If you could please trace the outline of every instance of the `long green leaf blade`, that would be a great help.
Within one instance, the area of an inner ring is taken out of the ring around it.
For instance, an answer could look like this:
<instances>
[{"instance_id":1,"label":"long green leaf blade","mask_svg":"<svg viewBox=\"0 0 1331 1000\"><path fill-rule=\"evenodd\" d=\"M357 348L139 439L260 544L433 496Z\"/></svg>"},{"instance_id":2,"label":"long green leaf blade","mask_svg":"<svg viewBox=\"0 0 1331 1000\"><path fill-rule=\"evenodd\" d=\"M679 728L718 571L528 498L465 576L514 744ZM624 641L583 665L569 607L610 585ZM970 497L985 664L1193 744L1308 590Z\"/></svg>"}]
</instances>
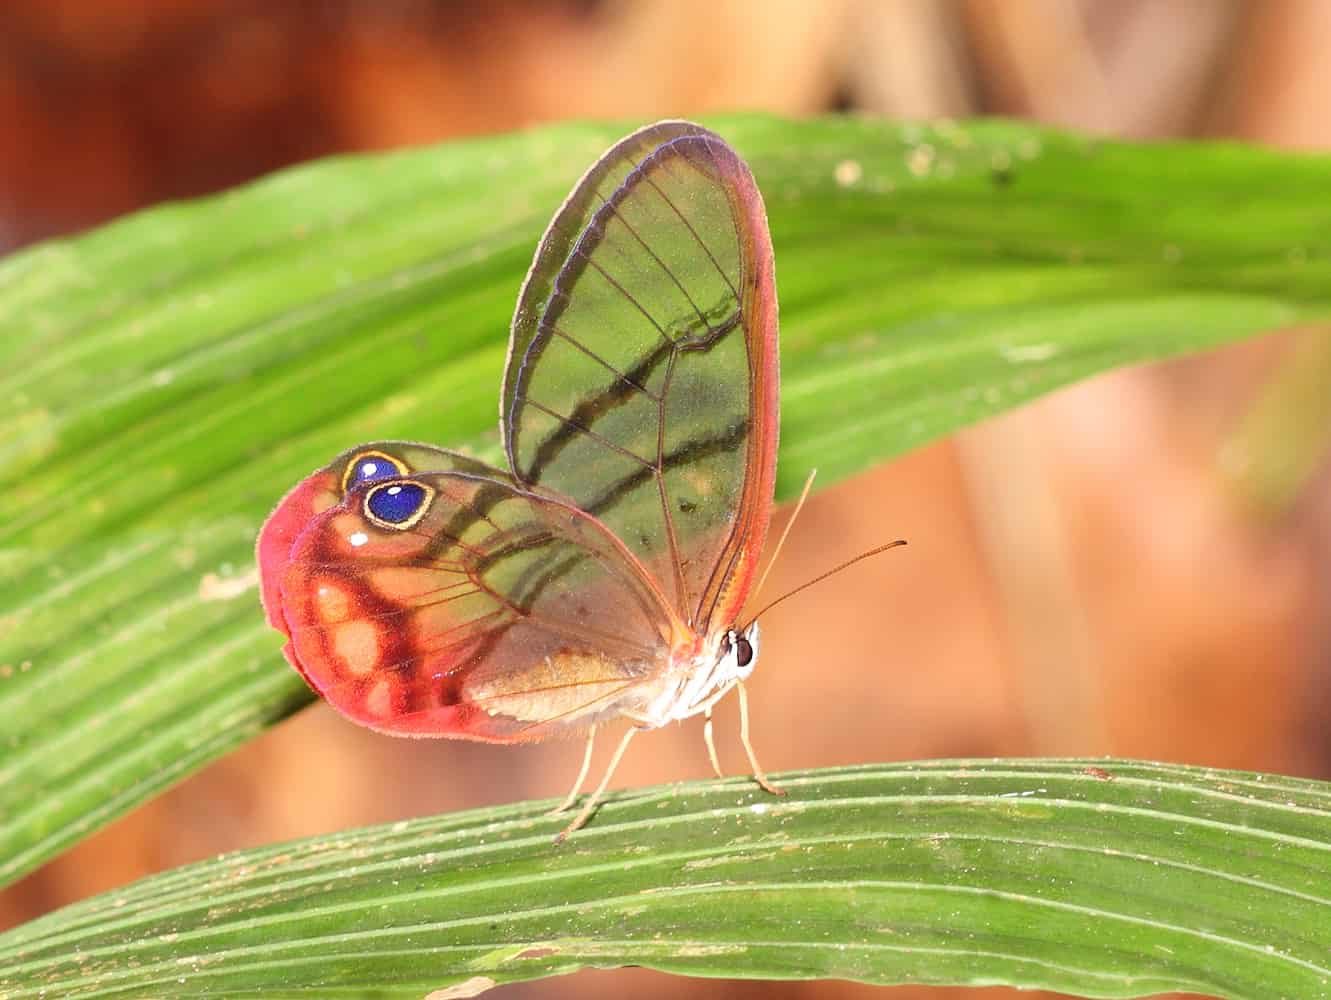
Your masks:
<instances>
[{"instance_id":1,"label":"long green leaf blade","mask_svg":"<svg viewBox=\"0 0 1331 1000\"><path fill-rule=\"evenodd\" d=\"M0 261L0 820L0 885L19 876L107 821L304 704L309 697L262 624L253 587L251 542L263 517L287 487L348 444L377 437L418 438L498 457L495 411L508 315L539 232L576 176L625 126L560 125L511 136L375 157L343 158L287 172L218 198L152 210L70 241L47 244ZM1232 146L1110 144L1001 121L924 128L842 118L799 122L747 117L712 122L751 161L770 208L782 305L784 395L780 492L787 497L815 463L825 484L1055 387L1096 372L1331 315L1331 161Z\"/></svg>"},{"instance_id":2,"label":"long green leaf blade","mask_svg":"<svg viewBox=\"0 0 1331 1000\"><path fill-rule=\"evenodd\" d=\"M146 996L418 997L469 982L472 988L628 963L690 975L788 979L834 977L877 983L1013 984L1097 997L1136 997L1172 989L1243 998L1331 998L1331 786L1294 779L1128 762L1032 760L939 762L798 773L781 779L791 796L779 801L739 780L642 789L610 800L589 827L558 848L550 840L563 821L540 815L548 803L533 803L400 823L236 854L164 874L62 910L0 938L0 995L16 1000L54 993L71 998Z\"/></svg>"}]
</instances>

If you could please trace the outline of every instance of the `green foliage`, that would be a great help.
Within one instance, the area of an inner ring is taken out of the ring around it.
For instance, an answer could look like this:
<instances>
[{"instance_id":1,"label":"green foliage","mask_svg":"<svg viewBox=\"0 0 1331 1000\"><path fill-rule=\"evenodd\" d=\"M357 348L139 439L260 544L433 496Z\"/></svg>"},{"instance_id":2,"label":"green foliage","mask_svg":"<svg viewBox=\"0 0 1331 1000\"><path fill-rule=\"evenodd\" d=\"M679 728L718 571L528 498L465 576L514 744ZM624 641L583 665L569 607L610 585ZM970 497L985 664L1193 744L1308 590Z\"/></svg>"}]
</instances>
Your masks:
<instances>
[{"instance_id":1,"label":"green foliage","mask_svg":"<svg viewBox=\"0 0 1331 1000\"><path fill-rule=\"evenodd\" d=\"M1013 983L1099 997L1134 997L1175 988L1239 998L1317 998L1331 995L1331 791L1316 783L1256 775L1108 761L966 761L806 772L782 777L790 798L777 801L742 779L653 788L614 798L588 827L557 849L550 843L563 818L542 818L540 802L424 819L244 852L164 874L71 907L0 938L0 996L38 998L45 987L66 998L240 996L418 998L453 985L513 982L595 966L633 964L693 975L972 984Z\"/></svg>"},{"instance_id":2,"label":"green foliage","mask_svg":"<svg viewBox=\"0 0 1331 1000\"><path fill-rule=\"evenodd\" d=\"M0 884L14 878L304 704L309 697L262 622L253 585L251 542L263 517L289 485L344 447L369 438L413 437L497 457L496 405L509 313L539 233L575 178L625 127L575 124L412 152L324 161L213 199L151 210L73 240L42 245L0 262ZM1001 121L927 128L839 118L799 122L747 117L711 122L750 160L769 205L782 304L783 400L780 495L789 497L813 464L823 485L1079 377L1331 315L1331 161L1231 146L1111 144ZM978 950L969 980L1016 981L1025 973ZM924 978L922 953L900 965L869 978ZM783 970L735 958L712 968L774 976ZM604 960L647 962L654 946L645 944ZM198 869L160 881L199 893ZM921 903L937 923L953 900ZM1118 820L1098 835L1120 851ZM785 973L831 973L817 962ZM845 879L828 865L821 880Z\"/></svg>"}]
</instances>

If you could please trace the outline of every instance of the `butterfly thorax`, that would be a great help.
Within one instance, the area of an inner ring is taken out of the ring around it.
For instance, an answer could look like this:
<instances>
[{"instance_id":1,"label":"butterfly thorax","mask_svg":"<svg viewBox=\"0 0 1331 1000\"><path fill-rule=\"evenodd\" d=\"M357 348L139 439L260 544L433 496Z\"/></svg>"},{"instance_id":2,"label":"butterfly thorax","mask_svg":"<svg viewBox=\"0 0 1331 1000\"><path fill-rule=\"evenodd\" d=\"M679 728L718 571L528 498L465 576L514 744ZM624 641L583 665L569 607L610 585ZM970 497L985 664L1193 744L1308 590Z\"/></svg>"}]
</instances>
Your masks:
<instances>
[{"instance_id":1,"label":"butterfly thorax","mask_svg":"<svg viewBox=\"0 0 1331 1000\"><path fill-rule=\"evenodd\" d=\"M633 715L638 724L646 728L658 728L671 722L684 720L708 709L736 684L746 679L753 672L759 648L759 629L756 621L742 632L732 628L716 634L712 641L673 654L670 668L662 675L659 688L640 712Z\"/></svg>"}]
</instances>

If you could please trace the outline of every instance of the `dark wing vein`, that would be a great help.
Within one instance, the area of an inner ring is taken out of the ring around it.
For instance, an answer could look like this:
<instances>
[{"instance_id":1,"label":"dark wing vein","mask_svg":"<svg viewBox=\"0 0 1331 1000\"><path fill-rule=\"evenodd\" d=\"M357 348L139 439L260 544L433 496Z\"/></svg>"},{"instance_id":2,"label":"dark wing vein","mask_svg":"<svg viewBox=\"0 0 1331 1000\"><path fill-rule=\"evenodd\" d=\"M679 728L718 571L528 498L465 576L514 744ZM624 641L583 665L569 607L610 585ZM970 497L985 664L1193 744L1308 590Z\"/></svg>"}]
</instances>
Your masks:
<instances>
[{"instance_id":1,"label":"dark wing vein","mask_svg":"<svg viewBox=\"0 0 1331 1000\"><path fill-rule=\"evenodd\" d=\"M425 652L438 653L478 639L491 630L485 623L490 620L509 613L506 608L498 607L491 611L463 622L453 627L431 635L428 642L422 643L421 647ZM448 639L448 637L461 633L458 638ZM441 643L435 641L443 639L449 640Z\"/></svg>"},{"instance_id":2,"label":"dark wing vein","mask_svg":"<svg viewBox=\"0 0 1331 1000\"><path fill-rule=\"evenodd\" d=\"M673 201L649 175L644 174L643 180L652 187L666 203L688 230L736 299L739 300L740 296L729 276L716 259L709 247L702 239L692 224ZM694 168L702 172L702 168L686 156L681 154L681 158L686 159ZM663 164L663 169L667 169Z\"/></svg>"},{"instance_id":3,"label":"dark wing vein","mask_svg":"<svg viewBox=\"0 0 1331 1000\"><path fill-rule=\"evenodd\" d=\"M654 474L657 485L672 568L675 580L676 592L679 598L679 609L691 609L691 601L685 579L673 512L666 488L662 462L665 454L665 409L664 400L669 398L678 352L672 354L666 369L662 391L663 404L658 408L657 450Z\"/></svg>"},{"instance_id":4,"label":"dark wing vein","mask_svg":"<svg viewBox=\"0 0 1331 1000\"><path fill-rule=\"evenodd\" d=\"M573 429L573 431L583 433L607 447L649 468L653 467L651 462L617 444L571 417L560 414L528 396L521 396L522 401ZM542 443L542 448L549 443L550 439Z\"/></svg>"},{"instance_id":5,"label":"dark wing vein","mask_svg":"<svg viewBox=\"0 0 1331 1000\"><path fill-rule=\"evenodd\" d=\"M529 723L518 730L519 733L524 733L540 727L546 726L573 716L583 714L592 706L600 702L611 702L634 687L639 682L639 678L634 678L623 685L603 694L595 696L564 712L547 719Z\"/></svg>"},{"instance_id":6,"label":"dark wing vein","mask_svg":"<svg viewBox=\"0 0 1331 1000\"><path fill-rule=\"evenodd\" d=\"M619 220L639 244L651 257L661 269L672 281L691 306L704 326L711 328L706 317L683 283L670 267L664 262L637 230L619 210L616 203L602 196L602 200L606 209Z\"/></svg>"},{"instance_id":7,"label":"dark wing vein","mask_svg":"<svg viewBox=\"0 0 1331 1000\"><path fill-rule=\"evenodd\" d=\"M581 240L575 252L579 255L604 278L620 294L651 323L663 340L673 346L675 342L650 312L602 266L583 248Z\"/></svg>"},{"instance_id":8,"label":"dark wing vein","mask_svg":"<svg viewBox=\"0 0 1331 1000\"><path fill-rule=\"evenodd\" d=\"M701 458L733 450L744 440L748 432L748 422L744 421L735 425L720 435L690 439L663 457L661 465L662 472ZM614 507L616 503L643 483L648 478L656 474L657 470L653 466L624 477L595 499L588 502L584 508L588 513L598 515Z\"/></svg>"},{"instance_id":9,"label":"dark wing vein","mask_svg":"<svg viewBox=\"0 0 1331 1000\"><path fill-rule=\"evenodd\" d=\"M459 584L452 586L464 586L469 589L461 592L406 606L397 607L392 610L370 613L362 612L357 615L357 620L372 621L385 621L409 615L422 608L439 607L481 593L479 589L475 589L470 579L465 579Z\"/></svg>"},{"instance_id":10,"label":"dark wing vein","mask_svg":"<svg viewBox=\"0 0 1331 1000\"><path fill-rule=\"evenodd\" d=\"M476 491L475 497L467 498L450 495L450 499L457 508L456 512L440 530L425 550L426 556L436 556L447 549L449 545L461 538L478 521L485 523L495 532L502 534L506 531L489 516L489 510L504 500L508 493L505 484L491 483ZM466 548L458 541L459 547Z\"/></svg>"},{"instance_id":11,"label":"dark wing vein","mask_svg":"<svg viewBox=\"0 0 1331 1000\"><path fill-rule=\"evenodd\" d=\"M539 481L542 472L574 438L583 424L590 425L617 406L622 405L630 398L630 389L610 389L579 404L573 415L573 421L550 433L538 446L523 476L529 482ZM657 366L672 356L676 348L673 342L659 343L654 350L629 370L625 385L639 385L644 384ZM528 397L514 393L514 405ZM662 405L658 396L656 405ZM645 464L650 464L638 456Z\"/></svg>"},{"instance_id":12,"label":"dark wing vein","mask_svg":"<svg viewBox=\"0 0 1331 1000\"><path fill-rule=\"evenodd\" d=\"M642 393L659 404L661 401L659 396L652 392L612 365L573 336L552 324L548 329L555 335L575 347L588 357L599 364L621 381Z\"/></svg>"}]
</instances>

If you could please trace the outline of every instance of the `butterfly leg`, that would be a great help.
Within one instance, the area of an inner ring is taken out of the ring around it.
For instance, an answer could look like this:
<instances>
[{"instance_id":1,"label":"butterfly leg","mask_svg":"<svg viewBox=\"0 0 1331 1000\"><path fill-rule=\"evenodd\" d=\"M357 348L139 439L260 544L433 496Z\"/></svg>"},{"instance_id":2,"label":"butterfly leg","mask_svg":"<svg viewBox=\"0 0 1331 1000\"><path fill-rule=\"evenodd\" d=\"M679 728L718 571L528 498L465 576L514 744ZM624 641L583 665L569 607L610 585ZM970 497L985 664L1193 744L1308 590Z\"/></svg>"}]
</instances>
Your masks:
<instances>
[{"instance_id":1,"label":"butterfly leg","mask_svg":"<svg viewBox=\"0 0 1331 1000\"><path fill-rule=\"evenodd\" d=\"M615 751L601 781L589 797L583 807L570 823L553 839L557 846L570 834L583 826L591 816L604 793L633 736L638 732L638 726L633 726L628 729Z\"/></svg>"},{"instance_id":2,"label":"butterfly leg","mask_svg":"<svg viewBox=\"0 0 1331 1000\"><path fill-rule=\"evenodd\" d=\"M596 727L594 723L590 728L583 760L576 779L570 791L565 799L560 805L546 813L547 816L553 816L564 812L570 808L575 802L589 771L593 750Z\"/></svg>"},{"instance_id":3,"label":"butterfly leg","mask_svg":"<svg viewBox=\"0 0 1331 1000\"><path fill-rule=\"evenodd\" d=\"M709 704L705 711L705 721L703 729L704 738L712 767L717 778L725 778L720 766L714 742L712 712L712 708Z\"/></svg>"},{"instance_id":4,"label":"butterfly leg","mask_svg":"<svg viewBox=\"0 0 1331 1000\"><path fill-rule=\"evenodd\" d=\"M775 785L769 781L757 760L749 736L749 717L746 690L743 683L737 683L740 711L740 730L741 740L746 752L753 771L753 776L755 780L763 789L772 794L782 796L786 794L785 790Z\"/></svg>"}]
</instances>

